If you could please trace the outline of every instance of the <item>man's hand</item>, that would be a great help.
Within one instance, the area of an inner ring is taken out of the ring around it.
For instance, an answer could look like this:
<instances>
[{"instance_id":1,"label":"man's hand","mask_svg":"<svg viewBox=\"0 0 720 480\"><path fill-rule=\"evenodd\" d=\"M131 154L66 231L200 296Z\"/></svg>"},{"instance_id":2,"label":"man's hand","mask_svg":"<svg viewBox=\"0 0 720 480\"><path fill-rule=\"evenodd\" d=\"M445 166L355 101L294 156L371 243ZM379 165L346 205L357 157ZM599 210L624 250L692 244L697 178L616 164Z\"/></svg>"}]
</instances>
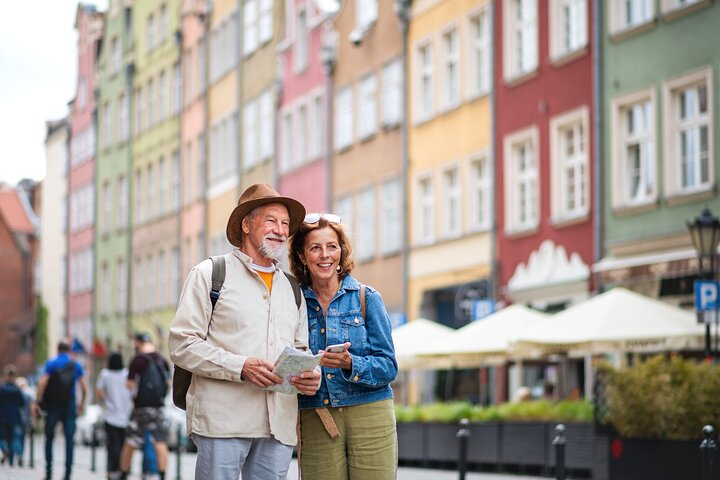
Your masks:
<instances>
[{"instance_id":1,"label":"man's hand","mask_svg":"<svg viewBox=\"0 0 720 480\"><path fill-rule=\"evenodd\" d=\"M300 393L304 395L310 396L314 395L320 386L321 380L321 371L319 367L313 370L302 372L299 376L295 376L290 379L290 384L297 388Z\"/></svg>"},{"instance_id":2,"label":"man's hand","mask_svg":"<svg viewBox=\"0 0 720 480\"><path fill-rule=\"evenodd\" d=\"M31 413L34 418L40 418L42 415L42 410L38 402L33 402L31 406Z\"/></svg>"},{"instance_id":3,"label":"man's hand","mask_svg":"<svg viewBox=\"0 0 720 480\"><path fill-rule=\"evenodd\" d=\"M282 383L282 378L272 372L274 365L266 360L250 357L245 362L241 374L242 379L258 387L263 388L273 385Z\"/></svg>"},{"instance_id":4,"label":"man's hand","mask_svg":"<svg viewBox=\"0 0 720 480\"><path fill-rule=\"evenodd\" d=\"M85 408L83 403L77 405L77 416L82 416Z\"/></svg>"}]
</instances>

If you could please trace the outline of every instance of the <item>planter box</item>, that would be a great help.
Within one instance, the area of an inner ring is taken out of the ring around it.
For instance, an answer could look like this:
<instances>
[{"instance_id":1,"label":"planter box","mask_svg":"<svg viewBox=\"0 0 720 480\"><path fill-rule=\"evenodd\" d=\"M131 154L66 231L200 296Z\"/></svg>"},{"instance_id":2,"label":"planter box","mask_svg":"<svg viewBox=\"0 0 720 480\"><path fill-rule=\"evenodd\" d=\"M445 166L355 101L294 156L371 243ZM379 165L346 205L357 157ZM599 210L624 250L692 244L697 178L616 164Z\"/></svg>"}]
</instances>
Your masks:
<instances>
[{"instance_id":1,"label":"planter box","mask_svg":"<svg viewBox=\"0 0 720 480\"><path fill-rule=\"evenodd\" d=\"M543 466L547 464L549 443L546 439L550 438L548 431L550 424L543 422L503 422L503 426L500 441L500 454L499 463L505 465L534 466Z\"/></svg>"},{"instance_id":2,"label":"planter box","mask_svg":"<svg viewBox=\"0 0 720 480\"><path fill-rule=\"evenodd\" d=\"M408 423L397 423L398 447L398 454L400 463L419 463L425 461L426 441L426 424L419 422L412 422Z\"/></svg>"},{"instance_id":3,"label":"planter box","mask_svg":"<svg viewBox=\"0 0 720 480\"><path fill-rule=\"evenodd\" d=\"M626 439L615 436L610 438L609 475L609 480L641 480L645 479L660 480L701 479L702 460L699 446L702 441L684 441L633 439ZM720 462L720 456L716 450L715 466Z\"/></svg>"},{"instance_id":4,"label":"planter box","mask_svg":"<svg viewBox=\"0 0 720 480\"><path fill-rule=\"evenodd\" d=\"M500 457L500 444L499 440L503 424L498 422L485 422L481 423L471 423L469 427L471 435L468 444L468 462L476 464L489 464L498 465Z\"/></svg>"}]
</instances>

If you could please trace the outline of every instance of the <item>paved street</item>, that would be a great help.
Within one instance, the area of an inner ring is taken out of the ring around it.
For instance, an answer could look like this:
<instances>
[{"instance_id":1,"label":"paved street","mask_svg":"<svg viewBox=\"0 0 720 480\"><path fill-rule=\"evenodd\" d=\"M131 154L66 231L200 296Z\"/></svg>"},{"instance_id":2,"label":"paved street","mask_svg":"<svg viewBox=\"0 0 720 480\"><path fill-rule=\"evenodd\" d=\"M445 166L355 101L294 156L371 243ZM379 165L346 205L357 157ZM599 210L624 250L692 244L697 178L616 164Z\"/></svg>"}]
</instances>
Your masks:
<instances>
[{"instance_id":1,"label":"paved street","mask_svg":"<svg viewBox=\"0 0 720 480\"><path fill-rule=\"evenodd\" d=\"M73 480L103 480L105 468L105 450L101 448L96 450L96 472L91 472L92 454L90 447L76 446L75 452L75 464L73 474ZM43 478L44 470L44 464L43 443L41 437L36 437L35 444L35 467L30 469L27 465L28 452L26 451L26 466L22 468L18 467L11 468L7 465L0 466L0 480L39 480ZM411 468L400 468L398 474L398 480L453 480L458 478L458 472ZM181 475L177 476L177 455L172 451L170 458L168 471L166 476L166 480L192 480L194 476L195 454L183 453L180 466ZM466 476L466 480L538 480L538 477L511 475L470 473ZM62 440L58 439L55 444L54 454L56 459L54 471L55 478L61 479L64 472L64 445ZM294 459L287 480L297 480L297 465ZM134 472L140 472L140 456L137 452L134 457ZM140 480L140 474L130 476L134 480Z\"/></svg>"}]
</instances>

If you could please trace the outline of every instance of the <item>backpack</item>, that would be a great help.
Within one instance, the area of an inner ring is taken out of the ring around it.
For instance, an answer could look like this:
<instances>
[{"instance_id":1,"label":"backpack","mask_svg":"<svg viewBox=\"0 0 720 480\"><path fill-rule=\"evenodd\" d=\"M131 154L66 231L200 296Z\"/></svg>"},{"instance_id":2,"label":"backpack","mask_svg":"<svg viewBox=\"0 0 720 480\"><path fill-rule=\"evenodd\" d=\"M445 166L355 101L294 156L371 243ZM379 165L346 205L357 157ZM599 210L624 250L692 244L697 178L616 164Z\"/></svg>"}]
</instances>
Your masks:
<instances>
[{"instance_id":1,"label":"backpack","mask_svg":"<svg viewBox=\"0 0 720 480\"><path fill-rule=\"evenodd\" d=\"M172 391L173 403L182 410L186 410L186 396L192 380L193 373L174 364L174 366L172 381ZM223 255L210 257L212 264L211 290L209 294L212 307L211 312L211 319L225 279L225 259ZM293 290L297 307L299 310L303 296L296 278L287 272L284 272ZM208 325L208 333L210 328L210 322Z\"/></svg>"},{"instance_id":2,"label":"backpack","mask_svg":"<svg viewBox=\"0 0 720 480\"><path fill-rule=\"evenodd\" d=\"M75 378L75 362L70 360L65 366L51 373L45 389L43 393L42 401L45 406L66 407L70 404L73 394Z\"/></svg>"},{"instance_id":3,"label":"backpack","mask_svg":"<svg viewBox=\"0 0 720 480\"><path fill-rule=\"evenodd\" d=\"M162 360L146 354L140 354L148 363L147 367L140 377L135 403L136 407L158 407L163 405L168 388L166 370Z\"/></svg>"}]
</instances>

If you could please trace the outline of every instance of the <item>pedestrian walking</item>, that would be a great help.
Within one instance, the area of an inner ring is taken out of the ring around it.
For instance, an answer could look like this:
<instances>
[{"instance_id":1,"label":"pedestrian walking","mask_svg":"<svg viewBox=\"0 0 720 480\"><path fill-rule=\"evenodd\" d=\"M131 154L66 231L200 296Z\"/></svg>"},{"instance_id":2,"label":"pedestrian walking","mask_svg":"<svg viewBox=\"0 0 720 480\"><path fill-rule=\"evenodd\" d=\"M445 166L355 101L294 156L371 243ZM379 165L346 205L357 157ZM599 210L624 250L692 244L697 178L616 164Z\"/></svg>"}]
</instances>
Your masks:
<instances>
[{"instance_id":1,"label":"pedestrian walking","mask_svg":"<svg viewBox=\"0 0 720 480\"><path fill-rule=\"evenodd\" d=\"M19 467L24 465L24 454L26 433L32 430L33 422L32 410L34 403L34 397L28 385L26 377L17 377L16 383L22 392L25 400L25 406L21 409L22 429L17 429L19 452L18 463Z\"/></svg>"},{"instance_id":2,"label":"pedestrian walking","mask_svg":"<svg viewBox=\"0 0 720 480\"><path fill-rule=\"evenodd\" d=\"M168 392L169 372L169 366L166 360L158 353L150 335L146 333L141 333L135 336L137 352L130 364L126 382L126 387L134 393L133 407L120 458L120 464L121 480L127 480L134 450L143 448L147 431L151 435L155 450L158 472L160 480L164 480L168 457L167 438L167 424L163 411L165 398Z\"/></svg>"},{"instance_id":3,"label":"pedestrian walking","mask_svg":"<svg viewBox=\"0 0 720 480\"><path fill-rule=\"evenodd\" d=\"M101 370L96 385L96 397L103 407L103 418L106 437L107 459L107 472L108 480L115 480L120 478L120 455L125 440L125 436L133 406L132 394L127 385L128 370L124 368L122 354L118 352L110 352L107 367Z\"/></svg>"},{"instance_id":4,"label":"pedestrian walking","mask_svg":"<svg viewBox=\"0 0 720 480\"><path fill-rule=\"evenodd\" d=\"M58 343L58 352L57 356L47 361L44 368L44 372L39 381L36 394L36 415L45 414L45 445L46 473L45 480L52 480L53 458L53 444L56 426L61 422L65 439L65 471L64 480L71 480L74 454L74 438L77 417L83 413L87 396L87 384L84 377L84 370L81 365L70 357L70 344L68 340L63 340ZM76 390L80 386L80 397L78 400Z\"/></svg>"},{"instance_id":5,"label":"pedestrian walking","mask_svg":"<svg viewBox=\"0 0 720 480\"><path fill-rule=\"evenodd\" d=\"M307 306L310 346L313 353L322 353L322 382L317 394L300 398L300 470L305 478L331 478L337 480L395 480L397 473L398 451L396 425L391 384L398 372L391 332L391 323L380 294L370 286L363 285L350 274L354 267L351 244L338 215L312 212L306 216L302 225L291 239L290 259L292 271L302 286Z\"/></svg>"},{"instance_id":6,"label":"pedestrian walking","mask_svg":"<svg viewBox=\"0 0 720 480\"><path fill-rule=\"evenodd\" d=\"M171 359L179 367L192 372L192 381L186 396L188 423L188 432L198 449L195 480L237 480L241 473L243 478L261 480L286 478L296 442L297 395L269 391L264 388L284 382L273 370L275 361L285 347L308 348L307 313L297 282L282 271L278 262L285 254L287 238L301 225L306 210L297 200L282 196L266 184L254 184L244 191L229 218L226 232L228 240L237 248L221 258L226 271L224 284L218 298L213 311L210 295L213 277L213 260L205 260L192 269L186 280L176 315L170 329L169 343ZM313 395L319 386L320 370L303 372L291 382L302 395Z\"/></svg>"},{"instance_id":7,"label":"pedestrian walking","mask_svg":"<svg viewBox=\"0 0 720 480\"><path fill-rule=\"evenodd\" d=\"M0 431L3 439L2 446L2 450L3 456L1 461L3 464L7 461L10 466L14 466L16 455L21 459L22 453L21 438L19 434L23 427L21 411L25 408L25 399L21 390L16 384L16 371L14 365L10 364L4 368L4 383L0 388Z\"/></svg>"}]
</instances>

